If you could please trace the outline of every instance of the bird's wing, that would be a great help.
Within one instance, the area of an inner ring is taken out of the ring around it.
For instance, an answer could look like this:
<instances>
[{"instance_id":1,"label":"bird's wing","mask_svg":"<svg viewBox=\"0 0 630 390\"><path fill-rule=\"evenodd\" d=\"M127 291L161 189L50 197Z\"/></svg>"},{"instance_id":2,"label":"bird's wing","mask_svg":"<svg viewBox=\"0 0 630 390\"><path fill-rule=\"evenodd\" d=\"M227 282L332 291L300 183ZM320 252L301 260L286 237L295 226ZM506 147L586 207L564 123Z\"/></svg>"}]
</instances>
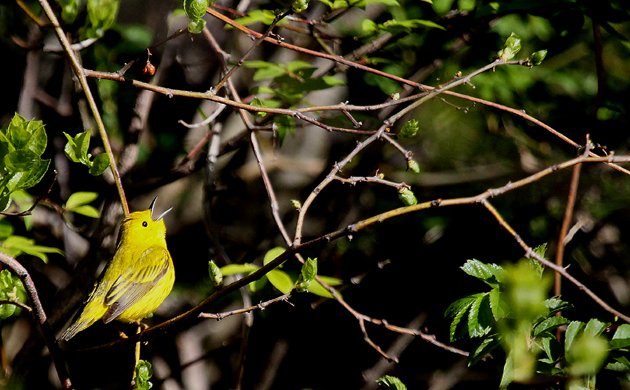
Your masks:
<instances>
[{"instance_id":1,"label":"bird's wing","mask_svg":"<svg viewBox=\"0 0 630 390\"><path fill-rule=\"evenodd\" d=\"M115 319L150 291L167 272L169 265L169 255L167 249L162 247L153 246L143 252L139 258L135 260L133 266L123 270L121 274L116 280L105 296L105 305L109 307L102 319L106 324Z\"/></svg>"}]
</instances>

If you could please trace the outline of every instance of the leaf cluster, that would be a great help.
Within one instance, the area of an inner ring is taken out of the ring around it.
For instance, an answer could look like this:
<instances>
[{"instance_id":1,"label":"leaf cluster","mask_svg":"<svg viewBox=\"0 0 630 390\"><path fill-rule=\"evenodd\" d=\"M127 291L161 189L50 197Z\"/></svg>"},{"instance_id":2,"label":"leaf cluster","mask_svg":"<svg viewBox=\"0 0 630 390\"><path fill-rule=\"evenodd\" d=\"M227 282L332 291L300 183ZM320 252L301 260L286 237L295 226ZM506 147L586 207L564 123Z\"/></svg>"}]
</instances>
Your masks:
<instances>
[{"instance_id":1,"label":"leaf cluster","mask_svg":"<svg viewBox=\"0 0 630 390\"><path fill-rule=\"evenodd\" d=\"M448 307L444 315L450 319L450 340L467 339L474 341L476 346L468 358L469 365L473 365L498 350L503 350L506 356L501 384L504 388L512 382L528 382L536 375L556 376L560 378L569 378L570 383L582 386L594 382L597 374L602 368L617 372L626 378L630 373L630 363L625 356L630 345L630 325L624 324L619 326L610 340L604 335L611 325L592 318L586 323L565 318L560 312L572 308L571 304L557 297L546 298L550 282L539 263L525 258L515 265L503 266L470 259L460 268L467 274L483 282L490 287L490 291L476 293L457 300ZM558 339L556 332L563 330L563 338ZM544 254L544 246L536 249Z\"/></svg>"},{"instance_id":2,"label":"leaf cluster","mask_svg":"<svg viewBox=\"0 0 630 390\"><path fill-rule=\"evenodd\" d=\"M260 279L256 281L252 282L248 285L252 292L260 291L268 282L283 294L287 294L294 290L301 292L308 292L326 298L332 298L332 296L315 277L317 276L317 259L308 258L301 268L299 274L296 274L279 269L273 269ZM241 274L247 275L257 270L261 267L252 263L245 263L241 264L232 264L221 267L220 272L222 276ZM267 264L282 254L286 250L281 247L276 247L267 251L263 259L263 265ZM332 277L319 275L319 279L330 286L338 286L343 283L340 279ZM210 264L211 278L216 279L216 271Z\"/></svg>"},{"instance_id":3,"label":"leaf cluster","mask_svg":"<svg viewBox=\"0 0 630 390\"><path fill-rule=\"evenodd\" d=\"M89 152L91 134L89 130L77 133L74 137L64 132L64 134L68 141L64 149L65 154L71 161L85 165L88 169L90 174L94 176L99 176L106 170L109 165L109 158L106 153L101 153L93 157Z\"/></svg>"},{"instance_id":4,"label":"leaf cluster","mask_svg":"<svg viewBox=\"0 0 630 390\"><path fill-rule=\"evenodd\" d=\"M0 271L0 320L6 319L14 315L20 314L21 308L15 304L9 302L16 302L24 304L27 302L27 295L21 280L17 277L12 275L8 270L5 269Z\"/></svg>"},{"instance_id":5,"label":"leaf cluster","mask_svg":"<svg viewBox=\"0 0 630 390\"><path fill-rule=\"evenodd\" d=\"M39 183L45 174L50 164L50 160L41 158L47 146L47 137L43 122L38 120L28 120L16 113L7 128L0 131L0 178L0 212L5 210L10 206L11 194L19 190L27 189Z\"/></svg>"}]
</instances>

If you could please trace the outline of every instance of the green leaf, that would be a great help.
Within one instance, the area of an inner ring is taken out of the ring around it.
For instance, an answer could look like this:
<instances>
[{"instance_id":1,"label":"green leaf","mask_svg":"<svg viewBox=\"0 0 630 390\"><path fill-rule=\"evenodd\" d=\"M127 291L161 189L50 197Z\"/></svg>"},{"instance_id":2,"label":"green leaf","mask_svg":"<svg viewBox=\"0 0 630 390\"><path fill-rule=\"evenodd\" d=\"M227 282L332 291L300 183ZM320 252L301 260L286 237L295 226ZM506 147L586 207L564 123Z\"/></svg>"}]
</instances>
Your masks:
<instances>
[{"instance_id":1,"label":"green leaf","mask_svg":"<svg viewBox=\"0 0 630 390\"><path fill-rule=\"evenodd\" d=\"M76 18L79 12L80 0L57 0L62 7L62 18L64 22L68 24L72 24Z\"/></svg>"},{"instance_id":2,"label":"green leaf","mask_svg":"<svg viewBox=\"0 0 630 390\"><path fill-rule=\"evenodd\" d=\"M608 342L603 336L589 333L586 331L577 337L566 354L566 358L568 365L568 370L572 375L576 376L593 375L597 373L603 364L608 354Z\"/></svg>"},{"instance_id":3,"label":"green leaf","mask_svg":"<svg viewBox=\"0 0 630 390\"><path fill-rule=\"evenodd\" d=\"M286 272L276 269L274 269L267 273L266 276L271 284L280 291L284 294L288 294L292 290L294 286L294 282L289 276Z\"/></svg>"},{"instance_id":4,"label":"green leaf","mask_svg":"<svg viewBox=\"0 0 630 390\"><path fill-rule=\"evenodd\" d=\"M87 34L91 38L97 38L103 36L106 31L114 25L118 13L119 5L119 0L87 0L87 5L88 19L90 23Z\"/></svg>"},{"instance_id":5,"label":"green leaf","mask_svg":"<svg viewBox=\"0 0 630 390\"><path fill-rule=\"evenodd\" d=\"M403 125L398 134L400 138L412 138L416 136L419 130L420 126L418 121L414 119L408 121Z\"/></svg>"},{"instance_id":6,"label":"green leaf","mask_svg":"<svg viewBox=\"0 0 630 390\"><path fill-rule=\"evenodd\" d=\"M137 390L148 390L152 388L152 384L150 380L153 374L153 371L151 363L145 360L139 360L135 368L136 375L134 389Z\"/></svg>"},{"instance_id":7,"label":"green leaf","mask_svg":"<svg viewBox=\"0 0 630 390\"><path fill-rule=\"evenodd\" d=\"M39 160L31 167L30 171L21 173L14 175L9 184L9 186L13 191L23 189L27 189L32 187L39 183L46 173L50 164L50 160Z\"/></svg>"},{"instance_id":8,"label":"green leaf","mask_svg":"<svg viewBox=\"0 0 630 390\"><path fill-rule=\"evenodd\" d=\"M231 264L224 266L219 269L224 276L228 276L238 274L248 274L255 271L259 269L260 267L254 264L248 263L242 264Z\"/></svg>"},{"instance_id":9,"label":"green leaf","mask_svg":"<svg viewBox=\"0 0 630 390\"><path fill-rule=\"evenodd\" d=\"M405 384L398 378L393 376L386 375L377 379L376 382L380 389L393 390L406 390L407 388Z\"/></svg>"},{"instance_id":10,"label":"green leaf","mask_svg":"<svg viewBox=\"0 0 630 390\"><path fill-rule=\"evenodd\" d=\"M401 187L398 191L398 196L405 206L410 206L415 205L417 204L417 200L414 193L410 189L405 187Z\"/></svg>"},{"instance_id":11,"label":"green leaf","mask_svg":"<svg viewBox=\"0 0 630 390\"><path fill-rule=\"evenodd\" d=\"M585 325L582 321L573 321L568 324L565 333L565 355L570 350L575 340L580 332L581 332Z\"/></svg>"},{"instance_id":12,"label":"green leaf","mask_svg":"<svg viewBox=\"0 0 630 390\"><path fill-rule=\"evenodd\" d=\"M190 19L195 21L203 18L205 15L210 4L210 0L183 0L183 8L185 13Z\"/></svg>"},{"instance_id":13,"label":"green leaf","mask_svg":"<svg viewBox=\"0 0 630 390\"><path fill-rule=\"evenodd\" d=\"M245 67L253 69L257 69L253 77L255 81L258 81L267 79L271 79L287 74L287 69L280 65L273 63L265 61L246 61L244 64Z\"/></svg>"},{"instance_id":14,"label":"green leaf","mask_svg":"<svg viewBox=\"0 0 630 390\"><path fill-rule=\"evenodd\" d=\"M109 159L108 154L102 153L95 156L93 161L89 169L89 173L94 176L98 176L104 173L104 172L109 166Z\"/></svg>"},{"instance_id":15,"label":"green leaf","mask_svg":"<svg viewBox=\"0 0 630 390\"><path fill-rule=\"evenodd\" d=\"M299 13L304 11L308 8L309 2L309 0L294 0L292 4L292 11L295 13Z\"/></svg>"},{"instance_id":16,"label":"green leaf","mask_svg":"<svg viewBox=\"0 0 630 390\"><path fill-rule=\"evenodd\" d=\"M19 149L9 153L4 157L4 161L6 168L9 172L27 172L31 170L40 160L38 155L29 150L23 149Z\"/></svg>"},{"instance_id":17,"label":"green leaf","mask_svg":"<svg viewBox=\"0 0 630 390\"><path fill-rule=\"evenodd\" d=\"M0 244L0 250L8 254L13 257L16 257L22 254L28 254L37 257L46 263L48 260L47 254L52 253L63 255L63 253L60 249L46 246L36 245L34 240L25 237L13 235L9 237Z\"/></svg>"},{"instance_id":18,"label":"green leaf","mask_svg":"<svg viewBox=\"0 0 630 390\"><path fill-rule=\"evenodd\" d=\"M28 122L27 127L27 131L32 131L30 138L24 148L32 152L39 157L43 154L47 146L47 137L45 129L43 122L33 120Z\"/></svg>"},{"instance_id":19,"label":"green leaf","mask_svg":"<svg viewBox=\"0 0 630 390\"><path fill-rule=\"evenodd\" d=\"M285 248L281 247L274 247L266 252L263 258L263 264L267 264L285 252Z\"/></svg>"},{"instance_id":20,"label":"green leaf","mask_svg":"<svg viewBox=\"0 0 630 390\"><path fill-rule=\"evenodd\" d=\"M399 3L395 0L360 0L356 1L348 0L319 0L324 4L334 10L339 9L349 8L351 7L364 8L368 5L375 4L381 4L387 6L399 6Z\"/></svg>"},{"instance_id":21,"label":"green leaf","mask_svg":"<svg viewBox=\"0 0 630 390\"><path fill-rule=\"evenodd\" d=\"M208 272L213 286L218 287L222 286L223 282L223 275L220 268L219 268L213 260L208 261Z\"/></svg>"},{"instance_id":22,"label":"green leaf","mask_svg":"<svg viewBox=\"0 0 630 390\"><path fill-rule=\"evenodd\" d=\"M599 335L605 330L608 325L607 323L604 323L595 318L591 318L586 325L584 329L584 333L594 336Z\"/></svg>"},{"instance_id":23,"label":"green leaf","mask_svg":"<svg viewBox=\"0 0 630 390\"><path fill-rule=\"evenodd\" d=\"M64 151L66 155L71 161L85 165L89 165L89 159L88 154L90 139L90 130L85 131L80 133L73 137L65 132L63 133L68 141L64 148Z\"/></svg>"},{"instance_id":24,"label":"green leaf","mask_svg":"<svg viewBox=\"0 0 630 390\"><path fill-rule=\"evenodd\" d=\"M24 118L18 114L15 114L12 119L7 128L6 133L6 138L11 147L11 151L19 149L23 149L27 144L31 137L31 135L28 130L28 121Z\"/></svg>"},{"instance_id":25,"label":"green leaf","mask_svg":"<svg viewBox=\"0 0 630 390\"><path fill-rule=\"evenodd\" d=\"M503 61L508 61L514 58L516 54L520 51L521 47L521 40L519 36L513 32L512 32L510 36L506 39L503 49L498 52L499 58Z\"/></svg>"},{"instance_id":26,"label":"green leaf","mask_svg":"<svg viewBox=\"0 0 630 390\"><path fill-rule=\"evenodd\" d=\"M621 324L617 329L614 334L610 343L611 349L618 349L630 347L630 324Z\"/></svg>"},{"instance_id":27,"label":"green leaf","mask_svg":"<svg viewBox=\"0 0 630 390\"><path fill-rule=\"evenodd\" d=\"M91 218L95 218L96 219L100 217L100 214L98 210L92 206L88 205L81 205L83 206L78 206L73 209L72 212Z\"/></svg>"},{"instance_id":28,"label":"green leaf","mask_svg":"<svg viewBox=\"0 0 630 390\"><path fill-rule=\"evenodd\" d=\"M549 310L549 314L553 314L557 312L565 310L574 307L568 302L562 300L562 299L555 297L553 297L546 300L545 301L545 305Z\"/></svg>"},{"instance_id":29,"label":"green leaf","mask_svg":"<svg viewBox=\"0 0 630 390\"><path fill-rule=\"evenodd\" d=\"M235 21L243 25L250 25L257 22L261 23L265 25L270 25L275 20L276 14L271 10L263 10L257 9L249 12L246 16L236 19Z\"/></svg>"},{"instance_id":30,"label":"green leaf","mask_svg":"<svg viewBox=\"0 0 630 390\"><path fill-rule=\"evenodd\" d=\"M315 295L325 298L333 298L332 294L326 289L322 285L318 280L313 280L308 288L308 292ZM337 286L343 284L342 280L337 278L326 276L320 275L319 278L320 280L330 286Z\"/></svg>"},{"instance_id":31,"label":"green leaf","mask_svg":"<svg viewBox=\"0 0 630 390\"><path fill-rule=\"evenodd\" d=\"M6 300L25 304L27 301L27 295L21 280L6 269L0 270L0 300ZM21 308L16 305L9 303L5 304L0 304L0 320L8 318L14 315L18 315L21 311Z\"/></svg>"},{"instance_id":32,"label":"green leaf","mask_svg":"<svg viewBox=\"0 0 630 390\"><path fill-rule=\"evenodd\" d=\"M317 258L313 259L309 257L301 267L300 275L296 284L297 290L301 292L308 291L310 286L315 279L315 277L317 274Z\"/></svg>"},{"instance_id":33,"label":"green leaf","mask_svg":"<svg viewBox=\"0 0 630 390\"><path fill-rule=\"evenodd\" d=\"M278 138L279 144L282 145L284 140L288 134L293 135L295 132L295 120L293 117L286 115L279 115L273 117L273 121Z\"/></svg>"},{"instance_id":34,"label":"green leaf","mask_svg":"<svg viewBox=\"0 0 630 390\"><path fill-rule=\"evenodd\" d=\"M98 194L94 192L77 192L70 195L64 207L67 210L71 211L76 207L88 204L92 202L98 198Z\"/></svg>"},{"instance_id":35,"label":"green leaf","mask_svg":"<svg viewBox=\"0 0 630 390\"><path fill-rule=\"evenodd\" d=\"M469 367L475 364L487 355L493 350L500 346L500 342L496 336L491 336L493 337L483 338L481 342L469 355L467 359L467 363Z\"/></svg>"},{"instance_id":36,"label":"green leaf","mask_svg":"<svg viewBox=\"0 0 630 390\"><path fill-rule=\"evenodd\" d=\"M498 288L493 288L489 293L489 302L492 314L496 322L497 321L502 320L508 316L509 312L509 308L507 304L505 299L503 299L502 294Z\"/></svg>"},{"instance_id":37,"label":"green leaf","mask_svg":"<svg viewBox=\"0 0 630 390\"><path fill-rule=\"evenodd\" d=\"M385 31L394 34L406 33L410 33L419 28L435 28L443 30L447 30L439 24L429 20L414 19L406 20L397 20L393 19L385 22L377 26L379 30Z\"/></svg>"},{"instance_id":38,"label":"green leaf","mask_svg":"<svg viewBox=\"0 0 630 390\"><path fill-rule=\"evenodd\" d=\"M193 34L197 34L202 32L206 25L206 23L205 19L199 19L195 20L190 20L187 27L188 31Z\"/></svg>"},{"instance_id":39,"label":"green leaf","mask_svg":"<svg viewBox=\"0 0 630 390\"><path fill-rule=\"evenodd\" d=\"M547 54L547 50L540 50L531 54L531 57L530 55L532 65L537 66L541 65Z\"/></svg>"},{"instance_id":40,"label":"green leaf","mask_svg":"<svg viewBox=\"0 0 630 390\"><path fill-rule=\"evenodd\" d=\"M476 259L469 259L464 265L460 267L465 273L483 281L493 287L497 286L504 278L504 268L495 264L490 264L484 263Z\"/></svg>"},{"instance_id":41,"label":"green leaf","mask_svg":"<svg viewBox=\"0 0 630 390\"><path fill-rule=\"evenodd\" d=\"M627 374L630 370L630 361L627 357L623 356L618 356L620 357L614 357L614 362L610 363L606 366L606 369L617 372Z\"/></svg>"},{"instance_id":42,"label":"green leaf","mask_svg":"<svg viewBox=\"0 0 630 390\"><path fill-rule=\"evenodd\" d=\"M0 240L3 240L12 235L14 230L12 224L6 219L0 219Z\"/></svg>"},{"instance_id":43,"label":"green leaf","mask_svg":"<svg viewBox=\"0 0 630 390\"><path fill-rule=\"evenodd\" d=\"M475 300L478 294L474 294L457 300L449 305L445 312L445 317L452 317L453 319L451 322L449 336L451 341L454 341L460 337L460 333L458 330L462 319L467 313L469 309Z\"/></svg>"},{"instance_id":44,"label":"green leaf","mask_svg":"<svg viewBox=\"0 0 630 390\"><path fill-rule=\"evenodd\" d=\"M555 329L561 326L568 324L569 320L563 317L559 316L552 316L545 319L535 326L533 332L533 336L537 337L544 333Z\"/></svg>"},{"instance_id":45,"label":"green leaf","mask_svg":"<svg viewBox=\"0 0 630 390\"><path fill-rule=\"evenodd\" d=\"M468 318L467 322L468 336L471 338L476 338L481 337L487 334L491 331L492 327L491 328L492 323L489 306L487 293L479 293L471 304L468 313Z\"/></svg>"},{"instance_id":46,"label":"green leaf","mask_svg":"<svg viewBox=\"0 0 630 390\"><path fill-rule=\"evenodd\" d=\"M419 174L420 172L420 167L417 161L413 159L409 159L408 161L407 159L407 169L413 172L414 173Z\"/></svg>"}]
</instances>

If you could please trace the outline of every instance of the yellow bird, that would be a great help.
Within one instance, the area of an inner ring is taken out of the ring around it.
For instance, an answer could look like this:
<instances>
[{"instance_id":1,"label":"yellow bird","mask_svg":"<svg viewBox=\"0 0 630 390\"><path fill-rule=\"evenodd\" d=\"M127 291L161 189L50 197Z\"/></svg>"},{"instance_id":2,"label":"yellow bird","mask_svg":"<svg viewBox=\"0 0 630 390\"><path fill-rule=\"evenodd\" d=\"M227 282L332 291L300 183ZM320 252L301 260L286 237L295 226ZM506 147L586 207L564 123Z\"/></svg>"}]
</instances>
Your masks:
<instances>
[{"instance_id":1,"label":"yellow bird","mask_svg":"<svg viewBox=\"0 0 630 390\"><path fill-rule=\"evenodd\" d=\"M148 210L130 213L122 222L119 241L113 258L107 266L101 279L95 285L77 319L61 334L60 339L67 341L100 319L105 323L117 320L136 324L154 312L166 298L173 287L175 276L173 263L165 241L166 229L163 218L171 209L165 211L157 217L153 217L153 210L157 197L152 201Z\"/></svg>"}]
</instances>

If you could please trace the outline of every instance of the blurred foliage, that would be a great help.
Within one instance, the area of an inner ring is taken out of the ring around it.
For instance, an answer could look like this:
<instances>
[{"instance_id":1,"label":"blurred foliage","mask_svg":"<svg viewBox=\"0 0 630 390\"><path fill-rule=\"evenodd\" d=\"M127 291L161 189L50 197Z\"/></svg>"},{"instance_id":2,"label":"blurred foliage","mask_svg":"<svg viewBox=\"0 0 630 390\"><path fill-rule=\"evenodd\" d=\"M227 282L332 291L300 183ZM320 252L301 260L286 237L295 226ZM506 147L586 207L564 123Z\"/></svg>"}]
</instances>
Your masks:
<instances>
[{"instance_id":1,"label":"blurred foliage","mask_svg":"<svg viewBox=\"0 0 630 390\"><path fill-rule=\"evenodd\" d=\"M610 333L611 325L592 317L587 323L570 320L560 313L570 309L574 306L556 297L547 298L551 277L543 272L542 266L534 260L524 259L515 264L504 267L475 260L469 260L461 268L469 275L481 280L491 287L490 292L476 293L453 302L447 309L445 315L451 319L450 332L451 339L466 338L474 339L476 347L468 358L469 365L477 364L501 345L506 357L500 386L505 389L511 382L531 383L536 375L547 377L553 382L568 379L567 388L596 389L596 375L603 368L615 371L620 384L630 375L630 366L623 355L627 352L627 333L630 328L628 324L615 325L617 330L609 340L603 333ZM558 338L556 330L566 327L563 341ZM536 249L539 255L544 256L544 246Z\"/></svg>"}]
</instances>

